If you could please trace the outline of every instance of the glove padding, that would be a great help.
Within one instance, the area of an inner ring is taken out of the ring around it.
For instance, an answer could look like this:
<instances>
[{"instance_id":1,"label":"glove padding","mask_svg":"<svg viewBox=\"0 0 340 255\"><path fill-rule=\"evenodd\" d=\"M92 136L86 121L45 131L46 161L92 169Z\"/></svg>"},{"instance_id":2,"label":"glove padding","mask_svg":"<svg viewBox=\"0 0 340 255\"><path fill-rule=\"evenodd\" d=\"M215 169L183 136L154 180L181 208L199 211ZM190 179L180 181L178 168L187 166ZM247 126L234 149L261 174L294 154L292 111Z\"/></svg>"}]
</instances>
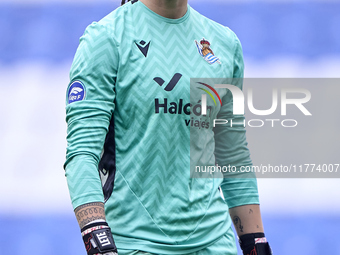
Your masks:
<instances>
[{"instance_id":1,"label":"glove padding","mask_svg":"<svg viewBox=\"0 0 340 255\"><path fill-rule=\"evenodd\" d=\"M88 224L81 230L86 250L88 255L118 255L117 251L110 228L106 222L95 222L97 223Z\"/></svg>"},{"instance_id":2,"label":"glove padding","mask_svg":"<svg viewBox=\"0 0 340 255\"><path fill-rule=\"evenodd\" d=\"M272 252L268 242L267 241L265 237L264 233L254 233L252 234L246 234L239 237L239 240L240 246L243 252L243 255L272 255Z\"/></svg>"}]
</instances>

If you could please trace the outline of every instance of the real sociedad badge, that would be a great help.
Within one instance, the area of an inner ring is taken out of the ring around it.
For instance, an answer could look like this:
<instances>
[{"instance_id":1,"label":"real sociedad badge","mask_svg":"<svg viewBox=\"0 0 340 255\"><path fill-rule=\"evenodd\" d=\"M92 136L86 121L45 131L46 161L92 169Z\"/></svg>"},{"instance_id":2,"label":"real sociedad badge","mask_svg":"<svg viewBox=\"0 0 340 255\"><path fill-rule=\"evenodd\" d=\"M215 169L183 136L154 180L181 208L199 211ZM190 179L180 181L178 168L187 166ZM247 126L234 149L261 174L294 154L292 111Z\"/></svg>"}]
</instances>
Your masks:
<instances>
[{"instance_id":1,"label":"real sociedad badge","mask_svg":"<svg viewBox=\"0 0 340 255\"><path fill-rule=\"evenodd\" d=\"M216 62L220 64L221 64L220 60L214 53L210 47L210 42L204 38L198 43L195 39L195 43L199 53L209 64L213 64Z\"/></svg>"},{"instance_id":2,"label":"real sociedad badge","mask_svg":"<svg viewBox=\"0 0 340 255\"><path fill-rule=\"evenodd\" d=\"M70 86L68 92L68 102L69 104L74 102L83 100L85 97L85 87L82 82L78 81L74 81Z\"/></svg>"}]
</instances>

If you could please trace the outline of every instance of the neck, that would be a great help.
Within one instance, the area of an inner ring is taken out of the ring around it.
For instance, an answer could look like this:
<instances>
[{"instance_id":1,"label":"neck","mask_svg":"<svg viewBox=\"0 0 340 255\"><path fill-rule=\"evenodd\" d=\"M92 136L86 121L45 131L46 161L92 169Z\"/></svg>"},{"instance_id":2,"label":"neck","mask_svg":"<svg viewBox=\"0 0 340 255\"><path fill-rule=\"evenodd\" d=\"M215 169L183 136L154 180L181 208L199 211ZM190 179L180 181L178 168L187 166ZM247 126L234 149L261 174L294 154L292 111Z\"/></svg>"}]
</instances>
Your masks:
<instances>
[{"instance_id":1,"label":"neck","mask_svg":"<svg viewBox=\"0 0 340 255\"><path fill-rule=\"evenodd\" d=\"M184 16L187 11L187 0L139 0L144 4L150 9L156 13L166 18L174 19L178 19Z\"/></svg>"}]
</instances>

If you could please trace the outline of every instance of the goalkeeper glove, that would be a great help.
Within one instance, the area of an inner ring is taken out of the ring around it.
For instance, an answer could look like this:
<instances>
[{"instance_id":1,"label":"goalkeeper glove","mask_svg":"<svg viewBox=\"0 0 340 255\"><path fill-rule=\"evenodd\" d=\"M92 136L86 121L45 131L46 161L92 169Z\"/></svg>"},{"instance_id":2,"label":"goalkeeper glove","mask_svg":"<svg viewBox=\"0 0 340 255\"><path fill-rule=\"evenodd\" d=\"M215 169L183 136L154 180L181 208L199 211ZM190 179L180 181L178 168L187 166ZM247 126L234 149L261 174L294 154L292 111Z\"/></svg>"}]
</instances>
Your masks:
<instances>
[{"instance_id":1,"label":"goalkeeper glove","mask_svg":"<svg viewBox=\"0 0 340 255\"><path fill-rule=\"evenodd\" d=\"M88 255L118 255L117 251L110 228L106 222L94 222L96 223L91 223L82 228L81 231L86 250Z\"/></svg>"},{"instance_id":2,"label":"goalkeeper glove","mask_svg":"<svg viewBox=\"0 0 340 255\"><path fill-rule=\"evenodd\" d=\"M265 237L264 233L254 233L252 234L246 234L239 237L239 240L240 246L243 252L243 255L272 255L272 252L268 242L267 241Z\"/></svg>"}]
</instances>

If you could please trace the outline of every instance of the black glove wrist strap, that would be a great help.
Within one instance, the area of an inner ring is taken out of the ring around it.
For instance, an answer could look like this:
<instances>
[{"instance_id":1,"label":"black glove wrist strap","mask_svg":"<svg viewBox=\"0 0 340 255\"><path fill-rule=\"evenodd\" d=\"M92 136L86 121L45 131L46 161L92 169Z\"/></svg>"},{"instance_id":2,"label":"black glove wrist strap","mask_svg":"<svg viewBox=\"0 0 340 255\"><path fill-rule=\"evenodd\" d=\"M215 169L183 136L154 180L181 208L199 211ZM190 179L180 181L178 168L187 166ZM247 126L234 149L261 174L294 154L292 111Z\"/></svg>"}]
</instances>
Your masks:
<instances>
[{"instance_id":1,"label":"black glove wrist strap","mask_svg":"<svg viewBox=\"0 0 340 255\"><path fill-rule=\"evenodd\" d=\"M105 222L96 222L98 223L93 223L86 226L81 230L86 250L88 255L92 255L100 253L101 254L109 252L116 252L117 254L117 249L114 242L111 231L107 223Z\"/></svg>"},{"instance_id":2,"label":"black glove wrist strap","mask_svg":"<svg viewBox=\"0 0 340 255\"><path fill-rule=\"evenodd\" d=\"M265 237L264 233L252 233L250 234L246 234L239 237L239 243L244 255L272 255L272 252L268 242L267 241Z\"/></svg>"}]
</instances>

